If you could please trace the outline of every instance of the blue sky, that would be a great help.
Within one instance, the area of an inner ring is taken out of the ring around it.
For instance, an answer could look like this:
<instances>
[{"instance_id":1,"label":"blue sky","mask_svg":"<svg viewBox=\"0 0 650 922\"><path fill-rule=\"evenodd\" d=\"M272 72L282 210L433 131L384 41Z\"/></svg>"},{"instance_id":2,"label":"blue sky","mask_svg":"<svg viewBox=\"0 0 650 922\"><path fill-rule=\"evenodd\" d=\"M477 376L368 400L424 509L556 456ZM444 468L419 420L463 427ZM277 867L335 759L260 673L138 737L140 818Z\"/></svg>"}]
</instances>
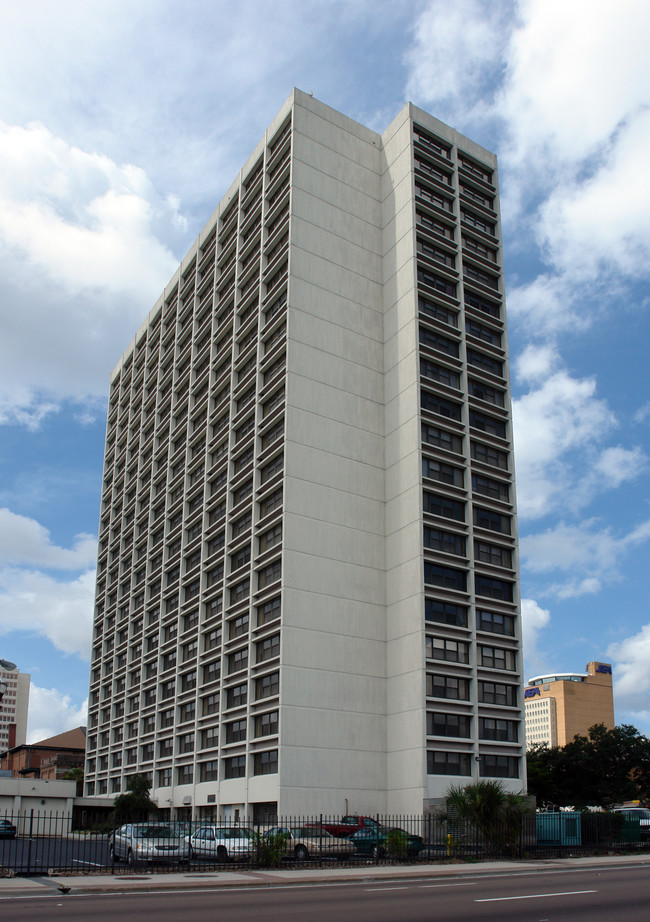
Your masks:
<instances>
[{"instance_id":1,"label":"blue sky","mask_svg":"<svg viewBox=\"0 0 650 922\"><path fill-rule=\"evenodd\" d=\"M614 663L616 718L650 734L650 617L646 589L650 527L648 444L650 413L648 381L650 238L650 55L650 6L641 0L571 0L421 0L279 0L275 3L161 0L0 0L0 616L0 654L32 675L29 738L38 739L84 722L107 388L111 370L240 167L295 85L380 132L408 99L499 154L505 245L520 517L526 677L549 671L580 671L591 658Z\"/></svg>"}]
</instances>

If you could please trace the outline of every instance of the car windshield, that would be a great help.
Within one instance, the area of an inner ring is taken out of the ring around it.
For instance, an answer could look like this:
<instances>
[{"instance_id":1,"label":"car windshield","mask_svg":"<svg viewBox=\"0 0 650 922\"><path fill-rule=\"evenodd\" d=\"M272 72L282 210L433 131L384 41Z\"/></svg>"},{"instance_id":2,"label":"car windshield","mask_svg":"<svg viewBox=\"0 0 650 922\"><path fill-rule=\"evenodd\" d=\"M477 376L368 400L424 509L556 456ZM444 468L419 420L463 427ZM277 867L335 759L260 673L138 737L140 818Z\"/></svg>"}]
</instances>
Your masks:
<instances>
[{"instance_id":1,"label":"car windshield","mask_svg":"<svg viewBox=\"0 0 650 922\"><path fill-rule=\"evenodd\" d=\"M133 833L135 838L165 838L176 839L180 837L169 827L165 826L153 826L138 827L134 827Z\"/></svg>"},{"instance_id":2,"label":"car windshield","mask_svg":"<svg viewBox=\"0 0 650 922\"><path fill-rule=\"evenodd\" d=\"M329 832L319 827L313 826L315 827L296 827L291 829L292 835L299 837L303 837L331 838L332 836Z\"/></svg>"}]
</instances>

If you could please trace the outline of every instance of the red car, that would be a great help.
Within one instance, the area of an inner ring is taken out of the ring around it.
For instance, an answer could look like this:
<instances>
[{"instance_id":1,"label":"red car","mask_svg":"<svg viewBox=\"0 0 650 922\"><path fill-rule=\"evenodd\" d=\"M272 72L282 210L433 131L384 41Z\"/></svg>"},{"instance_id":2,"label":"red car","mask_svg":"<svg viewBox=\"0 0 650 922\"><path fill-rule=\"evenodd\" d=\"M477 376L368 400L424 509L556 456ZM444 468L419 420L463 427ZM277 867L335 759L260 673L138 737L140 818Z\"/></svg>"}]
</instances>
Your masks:
<instances>
[{"instance_id":1,"label":"red car","mask_svg":"<svg viewBox=\"0 0 650 922\"><path fill-rule=\"evenodd\" d=\"M360 829L368 827L376 829L378 825L376 820L369 816L350 815L342 817L339 822L323 820L322 827L335 836L348 838Z\"/></svg>"}]
</instances>

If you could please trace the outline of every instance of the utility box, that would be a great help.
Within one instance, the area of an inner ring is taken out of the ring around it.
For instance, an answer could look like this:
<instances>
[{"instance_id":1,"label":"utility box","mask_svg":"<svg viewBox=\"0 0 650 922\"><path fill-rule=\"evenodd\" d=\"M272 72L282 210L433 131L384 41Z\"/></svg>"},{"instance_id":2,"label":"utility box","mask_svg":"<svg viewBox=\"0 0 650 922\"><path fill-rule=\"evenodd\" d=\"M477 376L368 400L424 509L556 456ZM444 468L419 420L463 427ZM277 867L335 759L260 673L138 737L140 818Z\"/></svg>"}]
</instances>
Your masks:
<instances>
[{"instance_id":1,"label":"utility box","mask_svg":"<svg viewBox=\"0 0 650 922\"><path fill-rule=\"evenodd\" d=\"M555 813L542 813L536 814L537 845L554 845L579 846L581 842L581 814L577 812L559 812Z\"/></svg>"}]
</instances>

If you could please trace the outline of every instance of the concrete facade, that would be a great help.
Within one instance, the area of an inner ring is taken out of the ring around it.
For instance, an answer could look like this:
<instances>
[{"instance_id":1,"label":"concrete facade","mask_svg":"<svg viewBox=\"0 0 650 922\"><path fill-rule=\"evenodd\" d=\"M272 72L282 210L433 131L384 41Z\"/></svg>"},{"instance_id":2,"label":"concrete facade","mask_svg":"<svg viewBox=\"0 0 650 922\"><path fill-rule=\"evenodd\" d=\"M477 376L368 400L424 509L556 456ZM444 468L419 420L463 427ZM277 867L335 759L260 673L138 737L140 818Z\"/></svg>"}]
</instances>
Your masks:
<instances>
[{"instance_id":1,"label":"concrete facade","mask_svg":"<svg viewBox=\"0 0 650 922\"><path fill-rule=\"evenodd\" d=\"M525 700L526 739L528 748L535 744L545 744L550 747L567 745L577 735L587 736L589 728L597 724L604 724L609 730L615 727L613 697L612 668L610 663L589 662L584 673L549 674L530 679L524 693Z\"/></svg>"},{"instance_id":2,"label":"concrete facade","mask_svg":"<svg viewBox=\"0 0 650 922\"><path fill-rule=\"evenodd\" d=\"M85 794L114 797L135 770L148 773L158 805L178 815L210 816L420 811L441 798L450 783L496 775L515 791L524 787L516 524L506 337L495 156L409 104L380 136L296 89L264 136L123 357L112 376L102 501Z\"/></svg>"},{"instance_id":3,"label":"concrete facade","mask_svg":"<svg viewBox=\"0 0 650 922\"><path fill-rule=\"evenodd\" d=\"M16 665L4 659L0 659L0 682L4 683L7 687L0 703L0 753L13 746L26 743L30 684L30 676L25 673L21 673Z\"/></svg>"}]
</instances>

